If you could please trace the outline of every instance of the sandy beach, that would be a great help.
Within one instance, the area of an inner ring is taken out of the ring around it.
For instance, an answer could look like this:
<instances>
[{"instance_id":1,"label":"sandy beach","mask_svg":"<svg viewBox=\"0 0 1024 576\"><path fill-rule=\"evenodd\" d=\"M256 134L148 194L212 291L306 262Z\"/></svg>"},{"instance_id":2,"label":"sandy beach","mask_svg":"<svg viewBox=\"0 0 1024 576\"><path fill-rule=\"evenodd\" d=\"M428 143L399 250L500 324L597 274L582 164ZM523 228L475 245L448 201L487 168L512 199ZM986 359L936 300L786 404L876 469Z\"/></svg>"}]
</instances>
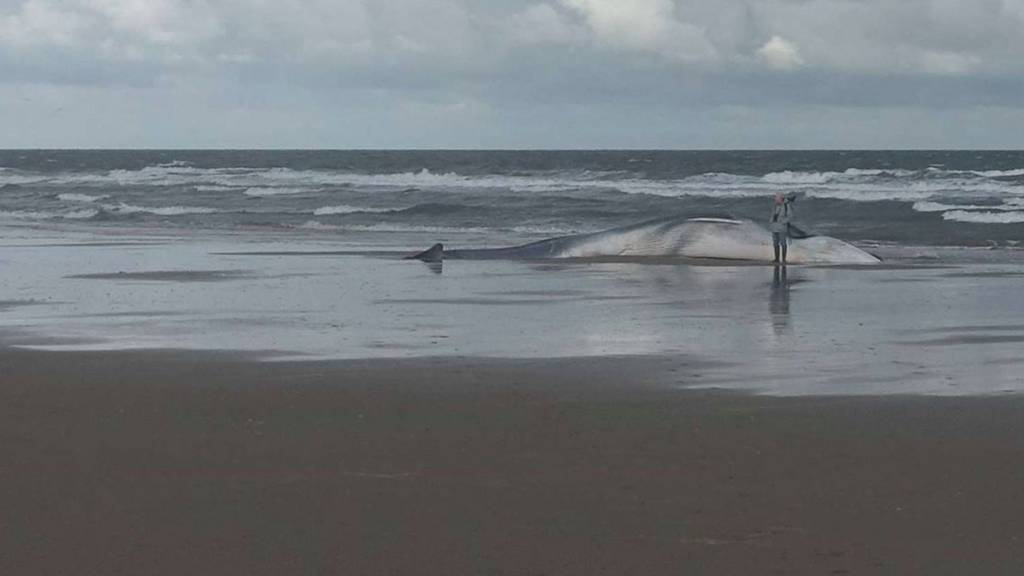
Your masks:
<instances>
[{"instance_id":1,"label":"sandy beach","mask_svg":"<svg viewBox=\"0 0 1024 576\"><path fill-rule=\"evenodd\" d=\"M0 324L0 574L723 574L1017 574L1024 569L1024 398L1021 251L892 247L881 266L771 266L678 259L448 262L438 268L400 259L404 245L423 246L428 234L294 235L167 234L11 226L3 237Z\"/></svg>"},{"instance_id":2,"label":"sandy beach","mask_svg":"<svg viewBox=\"0 0 1024 576\"><path fill-rule=\"evenodd\" d=\"M3 524L0 571L7 574L893 574L1012 574L1024 569L1024 500L1019 499L1024 457L1024 402L1021 398L849 397L780 398L657 386L665 375L699 368L699 363L672 358L508 360L451 358L282 363L256 362L250 355L207 352L49 352L6 350L1 354L0 425Z\"/></svg>"}]
</instances>

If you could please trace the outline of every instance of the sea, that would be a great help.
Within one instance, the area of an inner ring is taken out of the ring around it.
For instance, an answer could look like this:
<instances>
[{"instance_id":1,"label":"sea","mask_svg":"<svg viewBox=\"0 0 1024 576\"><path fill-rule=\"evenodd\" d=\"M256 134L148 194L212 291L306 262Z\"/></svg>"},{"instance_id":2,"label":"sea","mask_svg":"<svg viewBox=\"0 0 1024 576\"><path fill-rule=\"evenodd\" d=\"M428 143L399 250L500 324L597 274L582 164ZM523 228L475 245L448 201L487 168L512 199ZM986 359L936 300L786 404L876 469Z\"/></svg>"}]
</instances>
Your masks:
<instances>
[{"instance_id":1,"label":"sea","mask_svg":"<svg viewBox=\"0 0 1024 576\"><path fill-rule=\"evenodd\" d=\"M396 151L0 150L0 223L95 228L130 228L137 232L198 231L254 235L279 232L371 238L373 243L388 243L387 234L420 233L429 237L474 232L490 243L599 230L668 215L724 215L765 220L774 192L797 193L797 221L812 231L859 243L917 246L1015 247L1024 236L1024 151Z\"/></svg>"},{"instance_id":2,"label":"sea","mask_svg":"<svg viewBox=\"0 0 1024 576\"><path fill-rule=\"evenodd\" d=\"M772 394L999 394L1024 392L1024 299L1020 298L1024 264L1024 152L1005 151L89 151L0 150L0 346L102 354L107 350L171 349L251 355L255 361L372 361L399 358L651 358L651 377L659 385L740 389ZM606 229L666 216L736 216L766 222L776 192L795 193L795 221L809 232L835 236L879 255L885 262L872 266L788 266L668 259L553 261L453 260L430 265L401 258L441 241L451 248L508 246L555 236Z\"/></svg>"}]
</instances>

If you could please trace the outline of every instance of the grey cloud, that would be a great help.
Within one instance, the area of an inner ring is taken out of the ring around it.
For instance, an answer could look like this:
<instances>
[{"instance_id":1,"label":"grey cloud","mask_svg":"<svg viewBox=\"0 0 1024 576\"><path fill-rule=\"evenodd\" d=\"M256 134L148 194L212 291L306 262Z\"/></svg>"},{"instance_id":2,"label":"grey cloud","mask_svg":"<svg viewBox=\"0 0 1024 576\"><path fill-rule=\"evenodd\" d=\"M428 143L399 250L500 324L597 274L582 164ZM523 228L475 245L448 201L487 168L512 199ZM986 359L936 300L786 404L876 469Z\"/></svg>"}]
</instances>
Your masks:
<instances>
[{"instance_id":1,"label":"grey cloud","mask_svg":"<svg viewBox=\"0 0 1024 576\"><path fill-rule=\"evenodd\" d=\"M807 129L782 135L796 142L812 142L815 124L822 142L831 141L844 123L913 109L936 119L954 113L997 128L1009 111L1021 108L1024 77L1024 0L633 0L493 0L489 2L463 0L0 0L0 84L8 94L48 87L48 97L65 103L126 100L133 103L109 117L108 126L131 114L135 124L162 129L175 144L264 141L360 144L359 131L367 145L529 145L634 142L645 137L652 143L687 145L730 140L743 122L784 125L787 117ZM59 137L61 127L47 116L31 134L27 127L8 135L2 145L30 144L48 130ZM187 118L207 118L187 133L156 116L169 109ZM914 140L900 125L866 122L894 142ZM110 137L128 145L139 135L127 132ZM1018 116L1010 114L1004 130L1016 129ZM930 131L918 140L933 140L948 132ZM19 114L33 115L26 103Z\"/></svg>"},{"instance_id":2,"label":"grey cloud","mask_svg":"<svg viewBox=\"0 0 1024 576\"><path fill-rule=\"evenodd\" d=\"M449 67L472 67L491 62L494 51L512 52L531 45L574 49L580 58L599 58L609 52L634 53L649 58L663 57L679 67L711 67L729 72L754 64L756 51L777 36L799 48L810 68L886 73L919 69L929 73L928 64L939 57L958 58L984 71L1006 66L1019 73L1024 66L1010 57L1024 49L1023 0L912 0L896 3L879 0L766 0L758 3L745 0L556 0L518 3L459 0L390 0L376 3L357 0L226 0L219 2L168 0L133 2L126 0L7 0L0 9L0 48L29 58L38 51L63 47L99 60L143 61L155 68L173 67L183 62L211 65L258 60L289 65L315 63L338 66L435 62L443 59Z\"/></svg>"}]
</instances>

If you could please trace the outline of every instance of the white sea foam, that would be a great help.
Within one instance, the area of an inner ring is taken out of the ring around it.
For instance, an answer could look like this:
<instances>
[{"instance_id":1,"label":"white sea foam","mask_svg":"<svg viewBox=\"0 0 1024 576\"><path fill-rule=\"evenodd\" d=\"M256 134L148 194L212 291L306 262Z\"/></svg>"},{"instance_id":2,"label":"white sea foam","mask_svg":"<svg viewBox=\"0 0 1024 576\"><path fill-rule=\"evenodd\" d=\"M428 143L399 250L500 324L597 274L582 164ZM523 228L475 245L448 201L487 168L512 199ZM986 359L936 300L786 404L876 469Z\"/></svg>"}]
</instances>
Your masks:
<instances>
[{"instance_id":1,"label":"white sea foam","mask_svg":"<svg viewBox=\"0 0 1024 576\"><path fill-rule=\"evenodd\" d=\"M946 195L1019 195L1024 189L1020 183L997 178L1024 174L1024 170L957 171L934 168L919 170L868 168L852 168L842 171L792 171L774 172L761 176L718 172L668 179L645 178L618 171L553 170L514 174L465 175L452 172L433 172L426 169L396 173L376 174L338 170L297 170L286 168L197 168L185 165L173 164L132 170L66 173L55 176L34 176L29 180L86 187L152 186L193 187L201 191L224 191L239 190L252 197L301 194L336 187L392 191L412 188L429 191L486 193L490 192L549 193L615 191L672 197L701 197L734 198L766 196L778 191L801 191L809 197L857 201L940 201ZM4 172L0 181L9 181L14 176Z\"/></svg>"},{"instance_id":2,"label":"white sea foam","mask_svg":"<svg viewBox=\"0 0 1024 576\"><path fill-rule=\"evenodd\" d=\"M341 228L338 226L326 224L315 220L309 220L300 225L299 228L307 229L312 230L338 230Z\"/></svg>"},{"instance_id":3,"label":"white sea foam","mask_svg":"<svg viewBox=\"0 0 1024 576\"><path fill-rule=\"evenodd\" d=\"M913 210L920 212L939 212L954 211L958 210L962 211L966 210L975 211L981 210L990 211L1009 211L1020 210L1021 206L1019 202L1012 205L982 205L946 204L938 202L924 201L917 202L912 206Z\"/></svg>"},{"instance_id":4,"label":"white sea foam","mask_svg":"<svg viewBox=\"0 0 1024 576\"><path fill-rule=\"evenodd\" d=\"M876 176L881 175L904 176L914 173L913 171L896 169L897 170L887 169L869 169L847 168L842 174L849 177L862 176Z\"/></svg>"},{"instance_id":5,"label":"white sea foam","mask_svg":"<svg viewBox=\"0 0 1024 576\"><path fill-rule=\"evenodd\" d=\"M1010 170L997 170L975 171L971 171L970 173L980 176L991 178L1014 177L1024 176L1024 169L1014 169Z\"/></svg>"},{"instance_id":6,"label":"white sea foam","mask_svg":"<svg viewBox=\"0 0 1024 576\"><path fill-rule=\"evenodd\" d=\"M146 167L136 170L119 169L102 172L68 172L47 176L43 179L48 183L60 185L117 187L122 186L182 186L219 185L235 187L244 187L248 185L258 185L258 174L264 170L245 168L197 168L185 165L160 165ZM256 177L249 184L246 180L247 177Z\"/></svg>"},{"instance_id":7,"label":"white sea foam","mask_svg":"<svg viewBox=\"0 0 1024 576\"><path fill-rule=\"evenodd\" d=\"M244 190L244 195L255 197L261 197L281 195L292 195L305 193L313 191L315 189L296 187L250 187Z\"/></svg>"},{"instance_id":8,"label":"white sea foam","mask_svg":"<svg viewBox=\"0 0 1024 576\"><path fill-rule=\"evenodd\" d=\"M106 195L92 195L76 193L66 193L58 195L58 199L67 202L90 203L109 197Z\"/></svg>"},{"instance_id":9,"label":"white sea foam","mask_svg":"<svg viewBox=\"0 0 1024 576\"><path fill-rule=\"evenodd\" d=\"M233 191L240 188L236 186L219 185L213 184L200 184L195 186L196 190L200 192L228 192Z\"/></svg>"},{"instance_id":10,"label":"white sea foam","mask_svg":"<svg viewBox=\"0 0 1024 576\"><path fill-rule=\"evenodd\" d=\"M930 201L920 201L914 203L912 207L913 210L919 212L942 212L959 208L966 208L966 206L959 206L946 204Z\"/></svg>"},{"instance_id":11,"label":"white sea foam","mask_svg":"<svg viewBox=\"0 0 1024 576\"><path fill-rule=\"evenodd\" d=\"M299 170L287 168L259 168L243 167L221 168L198 168L176 162L162 165L149 166L136 170L113 170L106 172L69 172L50 177L50 182L73 184L191 184L196 186L253 187L279 187L283 185L346 185L415 186L496 186L500 187L581 184L611 184L628 178L630 172L573 170L561 171L543 171L510 175L464 175L453 172L433 172L427 169L393 173L367 173L338 170ZM841 171L783 171L757 176L722 173L707 173L674 180L704 179L754 180L774 184L821 184L838 181L867 181L882 175L898 179L912 178L927 171L931 179L965 176L991 178L1024 176L1024 169L975 171L948 170L931 167L923 171L891 168L851 168ZM8 171L4 171L3 178L14 176ZM37 175L32 178L37 181L43 175Z\"/></svg>"},{"instance_id":12,"label":"white sea foam","mask_svg":"<svg viewBox=\"0 0 1024 576\"><path fill-rule=\"evenodd\" d=\"M106 205L102 207L106 210L115 213L126 214L147 213L164 216L174 216L190 214L207 214L220 212L218 210L206 207L176 206L144 207L122 203L115 205Z\"/></svg>"},{"instance_id":13,"label":"white sea foam","mask_svg":"<svg viewBox=\"0 0 1024 576\"><path fill-rule=\"evenodd\" d=\"M954 210L943 213L944 220L968 223L1001 224L1024 223L1024 211L981 211Z\"/></svg>"},{"instance_id":14,"label":"white sea foam","mask_svg":"<svg viewBox=\"0 0 1024 576\"><path fill-rule=\"evenodd\" d=\"M581 232L581 230L570 228L527 226L516 226L505 228L429 226L423 225L408 225L387 223L364 225L334 225L315 220L309 220L298 227L305 229L327 231L371 232L402 233L430 233L449 234L470 233L477 234L501 231L525 235L534 235L555 236L576 234Z\"/></svg>"},{"instance_id":15,"label":"white sea foam","mask_svg":"<svg viewBox=\"0 0 1024 576\"><path fill-rule=\"evenodd\" d=\"M48 177L47 181L54 184L85 186L125 186L146 185L203 187L202 190L214 191L241 188L252 196L296 193L314 191L325 186L356 186L398 188L414 187L455 189L466 188L505 188L518 187L524 190L561 189L594 184L620 173L616 172L593 172L581 171L512 176L500 175L466 176L451 172L435 173L425 169L413 172L375 174L343 171L319 170L295 170L287 168L256 169L252 168L227 168L205 169L183 166L151 166L136 170L112 170L108 172L70 172Z\"/></svg>"},{"instance_id":16,"label":"white sea foam","mask_svg":"<svg viewBox=\"0 0 1024 576\"><path fill-rule=\"evenodd\" d=\"M832 171L816 172L786 171L769 173L761 178L766 182L777 184L822 184L838 180L847 180L884 175L896 177L903 177L913 174L913 171L901 170L867 169L850 168L840 172Z\"/></svg>"},{"instance_id":17,"label":"white sea foam","mask_svg":"<svg viewBox=\"0 0 1024 576\"><path fill-rule=\"evenodd\" d=\"M494 232L493 228L479 227L455 227L418 225L386 224L330 226L316 221L309 221L302 225L303 228L340 230L358 232L418 233L422 232L447 234L458 233L481 233Z\"/></svg>"},{"instance_id":18,"label":"white sea foam","mask_svg":"<svg viewBox=\"0 0 1024 576\"><path fill-rule=\"evenodd\" d=\"M315 209L313 213L318 216L331 215L338 215L358 213L383 213L392 211L398 209L380 208L370 208L345 205L338 205L334 206L327 206Z\"/></svg>"},{"instance_id":19,"label":"white sea foam","mask_svg":"<svg viewBox=\"0 0 1024 576\"><path fill-rule=\"evenodd\" d=\"M98 214L98 210L88 209L64 212L34 211L0 211L0 218L23 220L42 220L65 219L71 219L76 220L93 218Z\"/></svg>"},{"instance_id":20,"label":"white sea foam","mask_svg":"<svg viewBox=\"0 0 1024 576\"><path fill-rule=\"evenodd\" d=\"M16 186L33 184L39 182L44 179L42 177L32 175L20 174L6 169L2 172L0 172L0 186L11 185L16 185Z\"/></svg>"},{"instance_id":21,"label":"white sea foam","mask_svg":"<svg viewBox=\"0 0 1024 576\"><path fill-rule=\"evenodd\" d=\"M368 232L372 233L413 234L421 233L434 234L485 234L499 232L515 234L525 237L536 236L550 237L555 236L565 236L595 231L569 228L547 227L531 227L531 225L516 225L516 227L500 228L467 227L463 228L453 227L436 227L432 225L405 224L395 223L359 224L346 224L340 225L327 223L317 220L309 220L300 224L299 229L330 232Z\"/></svg>"},{"instance_id":22,"label":"white sea foam","mask_svg":"<svg viewBox=\"0 0 1024 576\"><path fill-rule=\"evenodd\" d=\"M595 231L588 229L549 227L530 226L513 226L504 230L520 234L531 235L560 236L565 235L570 235Z\"/></svg>"},{"instance_id":23,"label":"white sea foam","mask_svg":"<svg viewBox=\"0 0 1024 576\"><path fill-rule=\"evenodd\" d=\"M800 172L784 171L769 173L762 177L762 181L774 184L822 184L832 179L838 173L832 172Z\"/></svg>"}]
</instances>

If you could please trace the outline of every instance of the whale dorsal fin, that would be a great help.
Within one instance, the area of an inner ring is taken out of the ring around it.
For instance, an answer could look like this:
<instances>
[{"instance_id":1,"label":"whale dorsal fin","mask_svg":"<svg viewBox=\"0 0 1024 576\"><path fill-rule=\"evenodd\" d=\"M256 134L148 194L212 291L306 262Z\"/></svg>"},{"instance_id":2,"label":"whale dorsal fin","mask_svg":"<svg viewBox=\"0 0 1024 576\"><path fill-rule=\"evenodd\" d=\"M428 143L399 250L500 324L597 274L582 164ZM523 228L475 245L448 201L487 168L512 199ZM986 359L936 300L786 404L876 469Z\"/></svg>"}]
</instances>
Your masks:
<instances>
[{"instance_id":1,"label":"whale dorsal fin","mask_svg":"<svg viewBox=\"0 0 1024 576\"><path fill-rule=\"evenodd\" d=\"M414 259L426 262L442 262L444 258L444 248L442 243L436 243L428 249L417 254L407 257L407 259Z\"/></svg>"}]
</instances>

